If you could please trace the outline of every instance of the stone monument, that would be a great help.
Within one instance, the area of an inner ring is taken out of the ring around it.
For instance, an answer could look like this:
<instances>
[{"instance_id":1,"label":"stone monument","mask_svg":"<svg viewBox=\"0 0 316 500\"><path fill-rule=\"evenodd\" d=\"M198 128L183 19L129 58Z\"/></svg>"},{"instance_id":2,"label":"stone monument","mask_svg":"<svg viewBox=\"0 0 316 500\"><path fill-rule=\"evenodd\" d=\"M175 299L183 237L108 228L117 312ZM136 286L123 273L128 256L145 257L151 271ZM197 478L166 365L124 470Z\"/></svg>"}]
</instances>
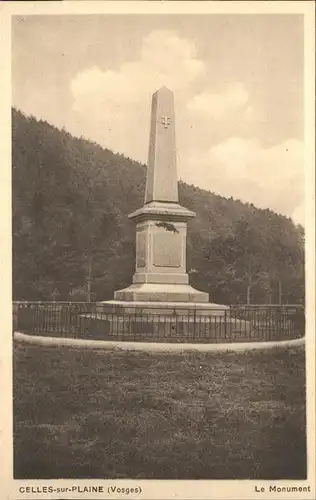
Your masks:
<instances>
[{"instance_id":1,"label":"stone monument","mask_svg":"<svg viewBox=\"0 0 316 500\"><path fill-rule=\"evenodd\" d=\"M189 285L189 279L186 269L186 252L187 222L194 217L195 213L179 205L177 175L175 132L174 98L172 92L165 87L161 87L152 97L151 123L145 201L144 206L128 216L136 222L136 269L133 279L133 284L125 289L116 291L114 296L115 300L124 301L176 302L205 303L209 301L208 294L197 290Z\"/></svg>"},{"instance_id":2,"label":"stone monument","mask_svg":"<svg viewBox=\"0 0 316 500\"><path fill-rule=\"evenodd\" d=\"M104 338L124 340L139 338L157 341L197 341L208 342L229 341L234 338L241 342L245 331L249 332L250 326L247 321L231 317L229 306L210 303L208 294L191 287L186 269L186 250L187 224L189 220L195 217L195 213L180 205L178 195L175 130L174 95L169 89L163 87L153 94L152 101L149 151L144 205L128 216L136 223L136 264L132 285L114 293L114 300L99 302L94 313L85 315L86 327L94 338Z\"/></svg>"},{"instance_id":3,"label":"stone monument","mask_svg":"<svg viewBox=\"0 0 316 500\"><path fill-rule=\"evenodd\" d=\"M152 99L149 150L146 185L144 205L128 216L136 223L136 267L132 284L126 288L115 292L113 300L99 303L99 311L115 314L127 314L137 310L147 314L152 313L164 316L169 314L185 316L192 313L205 316L214 315L223 315L228 306L209 303L209 295L190 286L186 266L186 252L187 224L189 220L195 217L195 213L179 204L176 155L174 99L173 92L163 86L153 94Z\"/></svg>"},{"instance_id":4,"label":"stone monument","mask_svg":"<svg viewBox=\"0 0 316 500\"><path fill-rule=\"evenodd\" d=\"M139 338L143 340L187 342L195 341L208 342L229 341L234 338L241 341L245 332L250 330L249 322L231 316L229 306L210 303L208 294L191 287L186 269L186 250L187 224L189 220L195 217L195 213L180 205L178 195L176 154L174 100L173 93L164 86L153 94L152 101L149 151L144 205L128 216L136 223L136 264L132 285L114 293L114 300L98 302L95 313L86 315L86 325L93 338L102 338L125 340Z\"/></svg>"}]
</instances>

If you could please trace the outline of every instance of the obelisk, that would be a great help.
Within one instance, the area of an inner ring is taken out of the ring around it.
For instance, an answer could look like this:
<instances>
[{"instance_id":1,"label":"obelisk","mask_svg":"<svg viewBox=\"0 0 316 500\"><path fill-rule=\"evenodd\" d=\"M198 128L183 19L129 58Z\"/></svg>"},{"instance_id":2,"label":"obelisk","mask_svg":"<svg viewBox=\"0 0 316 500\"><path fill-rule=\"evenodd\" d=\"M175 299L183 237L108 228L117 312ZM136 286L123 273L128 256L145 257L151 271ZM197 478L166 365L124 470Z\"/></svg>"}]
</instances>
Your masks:
<instances>
[{"instance_id":1,"label":"obelisk","mask_svg":"<svg viewBox=\"0 0 316 500\"><path fill-rule=\"evenodd\" d=\"M132 285L125 289L116 291L114 297L115 301L142 302L148 302L203 303L208 302L208 294L197 290L189 285L189 279L186 270L186 250L187 222L195 216L194 212L188 210L179 204L178 195L175 130L174 95L167 87L163 87L153 94L152 100L148 163L144 206L128 216L136 222L136 268Z\"/></svg>"},{"instance_id":2,"label":"obelisk","mask_svg":"<svg viewBox=\"0 0 316 500\"><path fill-rule=\"evenodd\" d=\"M150 133L147 176L145 199L145 204L152 201L173 202L178 202L177 166L176 161L175 125L174 104L174 97L172 92L164 86L153 95L152 100Z\"/></svg>"}]
</instances>

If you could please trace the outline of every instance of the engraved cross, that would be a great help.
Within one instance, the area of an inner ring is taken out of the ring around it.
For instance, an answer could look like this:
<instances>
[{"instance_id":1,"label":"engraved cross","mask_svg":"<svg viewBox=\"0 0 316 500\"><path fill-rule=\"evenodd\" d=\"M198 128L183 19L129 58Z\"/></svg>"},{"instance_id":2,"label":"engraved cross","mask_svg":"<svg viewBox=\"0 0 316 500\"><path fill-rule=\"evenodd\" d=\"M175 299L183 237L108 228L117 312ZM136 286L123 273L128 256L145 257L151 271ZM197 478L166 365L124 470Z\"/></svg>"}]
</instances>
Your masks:
<instances>
[{"instance_id":1,"label":"engraved cross","mask_svg":"<svg viewBox=\"0 0 316 500\"><path fill-rule=\"evenodd\" d=\"M161 123L163 124L165 129L167 129L170 124L171 124L171 119L167 116L165 115L161 117Z\"/></svg>"}]
</instances>

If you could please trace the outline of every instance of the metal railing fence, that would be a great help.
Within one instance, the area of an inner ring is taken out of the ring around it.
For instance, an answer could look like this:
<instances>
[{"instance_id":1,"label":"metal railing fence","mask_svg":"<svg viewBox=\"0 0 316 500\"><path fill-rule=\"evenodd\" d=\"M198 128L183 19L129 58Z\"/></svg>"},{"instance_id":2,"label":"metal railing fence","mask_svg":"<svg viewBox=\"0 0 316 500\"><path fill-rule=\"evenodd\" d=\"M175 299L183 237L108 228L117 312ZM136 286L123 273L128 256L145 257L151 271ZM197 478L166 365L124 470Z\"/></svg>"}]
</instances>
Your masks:
<instances>
[{"instance_id":1,"label":"metal railing fence","mask_svg":"<svg viewBox=\"0 0 316 500\"><path fill-rule=\"evenodd\" d=\"M69 302L13 302L13 326L15 331L46 336L81 338L103 340L171 342L186 342L211 343L284 340L302 337L305 331L305 314L304 307L299 305L232 305L222 309L207 307L193 309L180 307L155 309L150 307L126 306L122 307L115 305L107 306L101 303Z\"/></svg>"}]
</instances>

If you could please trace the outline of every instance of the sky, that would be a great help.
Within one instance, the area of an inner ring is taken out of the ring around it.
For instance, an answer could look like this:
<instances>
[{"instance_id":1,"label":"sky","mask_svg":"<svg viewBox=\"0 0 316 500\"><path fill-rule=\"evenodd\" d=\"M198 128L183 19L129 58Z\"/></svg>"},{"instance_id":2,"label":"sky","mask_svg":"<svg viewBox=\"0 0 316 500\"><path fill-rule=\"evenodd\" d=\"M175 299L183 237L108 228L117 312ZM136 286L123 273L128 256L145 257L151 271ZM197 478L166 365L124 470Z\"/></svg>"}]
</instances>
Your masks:
<instances>
[{"instance_id":1,"label":"sky","mask_svg":"<svg viewBox=\"0 0 316 500\"><path fill-rule=\"evenodd\" d=\"M229 15L212 14L204 15L73 15L12 17L12 104L25 113L45 120L76 135L90 139L105 147L145 163L147 163L151 94L164 84L174 92L175 100L178 176L182 180L221 195L249 202L261 208L268 208L292 218L295 222L304 224L304 84L303 16L282 14L254 15L233 14Z\"/></svg>"}]
</instances>

